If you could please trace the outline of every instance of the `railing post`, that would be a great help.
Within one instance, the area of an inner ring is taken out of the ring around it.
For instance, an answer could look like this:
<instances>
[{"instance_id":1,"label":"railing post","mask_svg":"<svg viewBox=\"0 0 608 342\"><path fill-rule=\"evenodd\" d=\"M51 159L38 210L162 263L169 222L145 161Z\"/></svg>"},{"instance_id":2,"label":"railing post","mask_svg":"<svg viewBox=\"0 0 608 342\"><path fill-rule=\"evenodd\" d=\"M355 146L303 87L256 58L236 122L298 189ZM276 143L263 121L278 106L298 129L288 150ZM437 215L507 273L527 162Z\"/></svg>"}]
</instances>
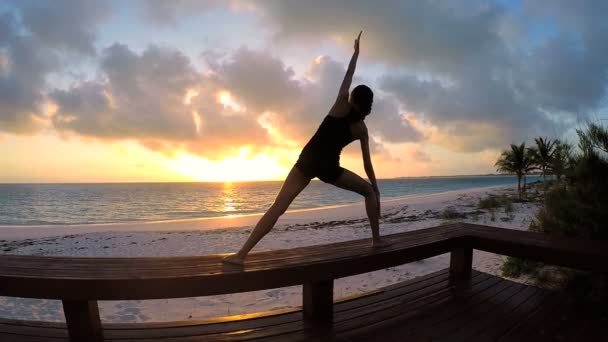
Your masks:
<instances>
[{"instance_id":1,"label":"railing post","mask_svg":"<svg viewBox=\"0 0 608 342\"><path fill-rule=\"evenodd\" d=\"M472 266L472 260L473 252L472 248L468 247L460 247L452 250L450 258L450 284L458 286L466 285L471 278Z\"/></svg>"},{"instance_id":2,"label":"railing post","mask_svg":"<svg viewBox=\"0 0 608 342\"><path fill-rule=\"evenodd\" d=\"M303 286L303 312L305 320L317 325L330 325L333 320L333 279L325 280L313 282L306 282Z\"/></svg>"},{"instance_id":3,"label":"railing post","mask_svg":"<svg viewBox=\"0 0 608 342\"><path fill-rule=\"evenodd\" d=\"M69 335L71 342L99 342L103 341L103 336L97 301L73 300L63 300L63 308Z\"/></svg>"}]
</instances>

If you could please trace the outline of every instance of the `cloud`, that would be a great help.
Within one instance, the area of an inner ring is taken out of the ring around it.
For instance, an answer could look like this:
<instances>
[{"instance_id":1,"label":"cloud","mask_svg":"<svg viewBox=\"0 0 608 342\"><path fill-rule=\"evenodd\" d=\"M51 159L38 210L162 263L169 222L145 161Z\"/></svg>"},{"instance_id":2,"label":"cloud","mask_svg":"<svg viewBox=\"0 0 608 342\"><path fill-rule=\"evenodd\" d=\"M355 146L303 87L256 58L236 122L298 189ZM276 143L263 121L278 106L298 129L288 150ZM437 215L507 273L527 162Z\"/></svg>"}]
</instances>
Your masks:
<instances>
[{"instance_id":1,"label":"cloud","mask_svg":"<svg viewBox=\"0 0 608 342\"><path fill-rule=\"evenodd\" d=\"M202 14L218 6L238 11L247 10L275 31L275 40L263 43L271 46L280 41L284 46L331 42L350 51L355 33L363 27L362 60L358 70L368 67L353 83L370 83L376 95L372 114L367 121L374 140L373 151L389 154L383 145L411 142L438 144L454 151L476 152L562 130L577 117L605 107L608 60L608 27L601 24L608 5L603 1L554 1L550 3L531 1L514 4L476 0L436 1L413 1L391 0L379 4L362 0L346 1L240 0L221 2L175 1L148 1L137 3L151 21L161 25L178 25L183 18ZM49 119L57 130L100 139L134 139L151 149L166 152L180 148L202 156L217 157L246 145L260 149L302 146L309 139L333 103L345 70L344 63L327 56L312 61L302 78L285 62L289 56L244 47L220 56L205 50L207 70L197 70L189 58L178 49L154 44L141 51L119 43L97 50L96 39L100 25L112 15L113 7L96 1L11 1L0 14L0 131L16 133L33 133ZM96 74L65 86L67 71L71 62L86 61ZM245 110L237 111L216 101L218 92L228 91ZM53 117L43 114L46 101L57 103L58 111ZM62 81L49 82L55 75Z\"/></svg>"},{"instance_id":2,"label":"cloud","mask_svg":"<svg viewBox=\"0 0 608 342\"><path fill-rule=\"evenodd\" d=\"M248 2L257 7L267 21L276 27L277 38L281 40L292 40L307 39L314 41L329 37L335 37L350 47L356 33L360 30L365 30L362 46L364 54L399 66L403 65L423 67L444 72L451 72L461 65L483 58L479 53L492 53L498 47L497 21L504 12L502 7L483 1L411 1L395 0L383 1L381 5L368 0L344 1L328 1L316 0L310 1L284 0L272 1L261 0Z\"/></svg>"},{"instance_id":3,"label":"cloud","mask_svg":"<svg viewBox=\"0 0 608 342\"><path fill-rule=\"evenodd\" d=\"M26 1L9 2L4 12L0 12L0 130L13 133L30 134L41 128L45 119L43 110L48 75L54 72L58 73L62 71L66 54L83 55L95 55L93 43L96 25L107 16L106 6L94 1L58 1L48 2Z\"/></svg>"},{"instance_id":4,"label":"cloud","mask_svg":"<svg viewBox=\"0 0 608 342\"><path fill-rule=\"evenodd\" d=\"M363 56L392 70L379 78L381 90L397 98L406 111L413 113L414 117L438 128L443 136L450 135L453 140L444 146L460 151L477 151L544 134L566 131L565 125L578 115L592 112L605 104L608 58L608 48L605 43L608 33L607 25L600 25L607 10L605 1L557 1L549 3L530 1L524 2L520 11L517 4L502 5L498 2L467 0L449 1L384 1L381 6L371 1L250 1L275 29L277 41L288 42L333 40L350 49L355 32L365 29L362 44ZM475 137L457 133L457 130L479 135ZM479 127L490 127L485 132Z\"/></svg>"},{"instance_id":5,"label":"cloud","mask_svg":"<svg viewBox=\"0 0 608 342\"><path fill-rule=\"evenodd\" d=\"M99 70L103 75L100 80L77 83L67 90L57 90L50 93L50 97L58 106L57 114L52 119L57 129L102 139L134 139L151 149L166 152L177 149L182 149L201 155L214 157L230 148L248 144L265 144L266 132L258 123L254 113L235 117L226 114L231 111L217 102L216 95L220 88L214 77L206 77L195 70L188 57L175 49L151 45L139 55L124 45L115 44L103 50ZM187 102L185 98L189 91L193 92Z\"/></svg>"},{"instance_id":6,"label":"cloud","mask_svg":"<svg viewBox=\"0 0 608 342\"><path fill-rule=\"evenodd\" d=\"M210 60L208 64L222 86L227 88L250 109L260 112L272 112L273 123L286 136L303 144L314 132L335 101L338 88L342 81L345 71L344 65L328 57L319 58L311 63L306 73L308 79L300 80L294 79L294 72L279 59L267 53L241 48L226 62ZM373 113L368 120L372 134L376 134L388 142L420 141L421 134L400 115L398 105L395 99L377 94L374 102Z\"/></svg>"},{"instance_id":7,"label":"cloud","mask_svg":"<svg viewBox=\"0 0 608 342\"><path fill-rule=\"evenodd\" d=\"M198 15L215 8L224 5L224 2L219 0L207 0L203 1L197 0L145 0L139 1L139 5L142 7L145 18L152 22L151 23L163 26L176 26L179 20L186 16L193 16Z\"/></svg>"},{"instance_id":8,"label":"cloud","mask_svg":"<svg viewBox=\"0 0 608 342\"><path fill-rule=\"evenodd\" d=\"M344 65L327 58L312 63L306 79L296 79L294 72L279 59L265 52L241 48L226 56L216 57L206 53L208 70L201 72L195 69L189 58L176 49L151 45L139 54L124 45L115 44L101 51L99 79L77 82L68 89L58 89L49 93L49 98L59 107L52 119L55 129L105 140L128 139L136 140L148 148L166 153L176 150L182 150L212 159L235 153L245 145L253 152L261 152L268 148L299 148L306 143L332 105L345 70ZM372 134L381 137L383 142L415 141L422 135L400 115L395 99L378 96L370 126ZM222 93L228 93L238 106L229 106L218 101ZM380 142L373 142L373 150L388 155Z\"/></svg>"},{"instance_id":9,"label":"cloud","mask_svg":"<svg viewBox=\"0 0 608 342\"><path fill-rule=\"evenodd\" d=\"M382 78L380 83L383 90L396 96L404 106L406 111L414 113L432 125L439 128L443 136L448 137L441 143L446 147L456 151L480 151L486 148L499 147L508 142L525 139L552 126L552 122L537 108L531 104L517 98L514 92L506 83L472 75L462 78L457 85L445 86L437 81L425 81L409 75L387 76Z\"/></svg>"},{"instance_id":10,"label":"cloud","mask_svg":"<svg viewBox=\"0 0 608 342\"><path fill-rule=\"evenodd\" d=\"M432 161L432 160L431 156L427 153L421 150L415 149L411 154L412 159L417 162L427 163Z\"/></svg>"},{"instance_id":11,"label":"cloud","mask_svg":"<svg viewBox=\"0 0 608 342\"><path fill-rule=\"evenodd\" d=\"M520 91L528 101L536 103L549 110L584 114L594 111L601 105L605 105L606 85L608 78L608 47L605 43L608 38L608 26L600 24L608 11L608 3L604 1L579 1L573 2L560 0L541 5L537 2L527 1L525 7L527 15L533 20L555 22L557 32L550 35L531 52L530 57L522 60L522 72L519 84Z\"/></svg>"},{"instance_id":12,"label":"cloud","mask_svg":"<svg viewBox=\"0 0 608 342\"><path fill-rule=\"evenodd\" d=\"M108 2L92 0L54 0L49 2L24 0L26 1L19 2L23 25L36 39L38 44L55 49L61 48L69 50L73 50L86 55L94 55L96 51L94 45L97 27L112 14Z\"/></svg>"}]
</instances>

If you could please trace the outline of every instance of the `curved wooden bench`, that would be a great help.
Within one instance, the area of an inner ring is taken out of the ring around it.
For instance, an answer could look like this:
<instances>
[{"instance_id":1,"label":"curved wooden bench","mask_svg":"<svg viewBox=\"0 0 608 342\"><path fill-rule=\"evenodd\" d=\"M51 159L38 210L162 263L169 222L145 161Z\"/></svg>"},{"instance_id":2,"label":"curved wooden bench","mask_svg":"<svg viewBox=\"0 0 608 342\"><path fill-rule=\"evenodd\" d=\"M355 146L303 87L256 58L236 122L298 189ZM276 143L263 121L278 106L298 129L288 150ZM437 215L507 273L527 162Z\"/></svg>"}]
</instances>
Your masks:
<instances>
[{"instance_id":1,"label":"curved wooden bench","mask_svg":"<svg viewBox=\"0 0 608 342\"><path fill-rule=\"evenodd\" d=\"M449 273L444 273L449 289L460 289L471 283L472 250L476 249L508 255L534 259L552 264L606 272L608 268L608 244L598 242L551 237L541 234L460 223L392 235L386 237L394 244L384 249L371 249L369 239L290 249L251 253L244 267L222 264L220 255L161 258L76 258L72 257L0 256L0 295L17 297L59 299L63 301L67 327L71 341L103 341L106 326L102 329L97 304L97 300L125 300L191 297L232 293L298 285L303 284L303 309L292 318L298 323L318 327L319 332L332 323L335 315L333 308L333 279L391 267L449 252L451 256ZM141 324L140 334L144 334L144 329L179 327L181 323ZM31 322L22 329L57 329L57 325ZM18 330L19 323L5 321L5 326ZM234 332L247 328L236 324ZM229 339L239 339L234 335Z\"/></svg>"}]
</instances>

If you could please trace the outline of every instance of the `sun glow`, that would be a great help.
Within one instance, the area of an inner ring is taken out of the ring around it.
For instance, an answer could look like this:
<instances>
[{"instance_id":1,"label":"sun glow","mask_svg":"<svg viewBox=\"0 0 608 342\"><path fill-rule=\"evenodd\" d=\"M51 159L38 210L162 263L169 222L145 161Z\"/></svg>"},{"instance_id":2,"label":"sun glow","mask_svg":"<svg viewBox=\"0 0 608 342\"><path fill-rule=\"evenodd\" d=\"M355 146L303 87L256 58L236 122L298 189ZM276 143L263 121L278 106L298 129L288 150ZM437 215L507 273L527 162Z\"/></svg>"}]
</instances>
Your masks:
<instances>
[{"instance_id":1,"label":"sun glow","mask_svg":"<svg viewBox=\"0 0 608 342\"><path fill-rule=\"evenodd\" d=\"M262 153L253 155L250 150L246 148L242 148L236 156L227 157L219 161L212 161L188 154L181 154L174 160L173 164L176 172L197 181L224 182L271 180L281 179L287 174L288 169L278 163L276 159L266 154Z\"/></svg>"}]
</instances>

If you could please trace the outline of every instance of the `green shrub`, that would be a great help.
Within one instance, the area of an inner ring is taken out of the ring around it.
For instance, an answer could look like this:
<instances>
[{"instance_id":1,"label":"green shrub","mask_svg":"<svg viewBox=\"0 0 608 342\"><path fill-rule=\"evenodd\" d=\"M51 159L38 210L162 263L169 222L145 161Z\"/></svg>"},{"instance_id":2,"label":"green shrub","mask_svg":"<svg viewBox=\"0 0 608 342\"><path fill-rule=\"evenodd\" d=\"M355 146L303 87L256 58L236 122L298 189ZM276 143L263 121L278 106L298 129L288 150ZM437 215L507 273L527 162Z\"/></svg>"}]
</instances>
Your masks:
<instances>
[{"instance_id":1,"label":"green shrub","mask_svg":"<svg viewBox=\"0 0 608 342\"><path fill-rule=\"evenodd\" d=\"M512 257L507 257L501 268L502 274L505 276L515 278L519 277L525 274L526 275L536 274L539 267L543 263L523 259Z\"/></svg>"},{"instance_id":2,"label":"green shrub","mask_svg":"<svg viewBox=\"0 0 608 342\"><path fill-rule=\"evenodd\" d=\"M512 205L512 200L508 196L504 195L490 195L487 197L479 199L478 208L483 209L493 209L504 208L506 212L509 207L511 211L513 210Z\"/></svg>"},{"instance_id":3,"label":"green shrub","mask_svg":"<svg viewBox=\"0 0 608 342\"><path fill-rule=\"evenodd\" d=\"M466 218L466 215L457 211L454 207L446 207L441 214L441 218L445 220L449 220L462 219Z\"/></svg>"}]
</instances>

